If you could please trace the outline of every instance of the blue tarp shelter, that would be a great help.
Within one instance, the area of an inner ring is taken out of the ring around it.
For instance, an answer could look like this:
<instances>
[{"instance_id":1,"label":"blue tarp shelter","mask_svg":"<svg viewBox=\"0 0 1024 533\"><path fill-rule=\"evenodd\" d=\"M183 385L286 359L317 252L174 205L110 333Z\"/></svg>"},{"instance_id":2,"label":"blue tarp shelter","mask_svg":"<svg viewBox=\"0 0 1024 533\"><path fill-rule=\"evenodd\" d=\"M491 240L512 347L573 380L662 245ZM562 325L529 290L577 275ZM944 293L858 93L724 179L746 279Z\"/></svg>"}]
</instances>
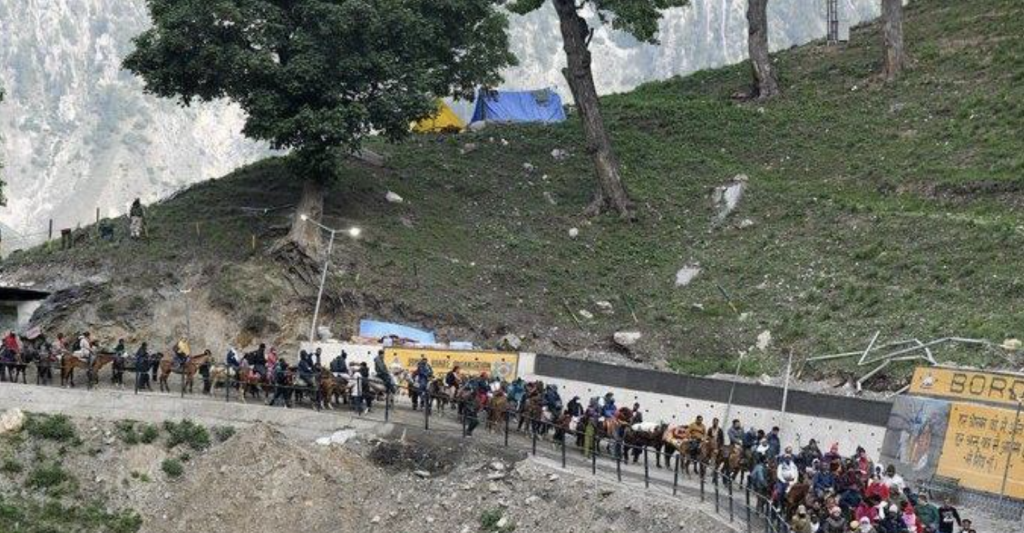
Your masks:
<instances>
[{"instance_id":1,"label":"blue tarp shelter","mask_svg":"<svg viewBox=\"0 0 1024 533\"><path fill-rule=\"evenodd\" d=\"M485 121L496 122L523 123L551 123L565 121L566 117L560 96L550 88L536 91L498 91L480 90L477 96L475 108L471 122Z\"/></svg>"},{"instance_id":2,"label":"blue tarp shelter","mask_svg":"<svg viewBox=\"0 0 1024 533\"><path fill-rule=\"evenodd\" d=\"M359 335L363 337L381 338L393 335L398 336L399 338L412 340L419 344L431 345L436 343L434 333L398 324L397 324L364 319L360 321Z\"/></svg>"}]
</instances>

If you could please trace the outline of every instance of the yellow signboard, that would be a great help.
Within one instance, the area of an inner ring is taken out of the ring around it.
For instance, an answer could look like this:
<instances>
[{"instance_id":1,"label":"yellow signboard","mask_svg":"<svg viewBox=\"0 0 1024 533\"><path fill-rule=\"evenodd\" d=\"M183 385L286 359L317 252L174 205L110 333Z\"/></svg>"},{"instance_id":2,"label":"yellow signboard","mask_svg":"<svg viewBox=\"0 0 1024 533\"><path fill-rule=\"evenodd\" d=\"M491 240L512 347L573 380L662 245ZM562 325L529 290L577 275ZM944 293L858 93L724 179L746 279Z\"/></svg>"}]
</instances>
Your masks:
<instances>
[{"instance_id":1,"label":"yellow signboard","mask_svg":"<svg viewBox=\"0 0 1024 533\"><path fill-rule=\"evenodd\" d=\"M406 348L386 348L385 357L390 367L397 364L410 371L414 371L421 357L425 356L432 367L436 376L441 377L458 365L462 375L478 376L485 371L490 377L496 377L510 381L517 378L518 354L513 352L476 351L437 349Z\"/></svg>"},{"instance_id":2,"label":"yellow signboard","mask_svg":"<svg viewBox=\"0 0 1024 533\"><path fill-rule=\"evenodd\" d=\"M941 397L979 402L1007 404L1016 407L1018 398L1024 398L1024 375L1018 374L985 372L936 367L918 367L915 371L910 387L910 394Z\"/></svg>"},{"instance_id":3,"label":"yellow signboard","mask_svg":"<svg viewBox=\"0 0 1024 533\"><path fill-rule=\"evenodd\" d=\"M1012 410L957 402L951 405L948 426L937 471L938 475L958 479L963 487L997 494L1001 492L1005 474L1006 478L1006 496L1024 499L1024 420L1017 420L1017 410Z\"/></svg>"}]
</instances>

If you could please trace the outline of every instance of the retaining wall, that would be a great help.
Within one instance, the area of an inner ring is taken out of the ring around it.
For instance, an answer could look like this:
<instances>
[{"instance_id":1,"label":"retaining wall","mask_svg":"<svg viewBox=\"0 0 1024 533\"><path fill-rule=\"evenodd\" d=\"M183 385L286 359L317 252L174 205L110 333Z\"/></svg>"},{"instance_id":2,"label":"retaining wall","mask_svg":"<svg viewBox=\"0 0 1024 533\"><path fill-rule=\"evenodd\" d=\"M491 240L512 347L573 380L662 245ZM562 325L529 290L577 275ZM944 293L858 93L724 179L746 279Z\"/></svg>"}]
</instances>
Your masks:
<instances>
[{"instance_id":1,"label":"retaining wall","mask_svg":"<svg viewBox=\"0 0 1024 533\"><path fill-rule=\"evenodd\" d=\"M784 446L792 445L795 449L812 438L817 440L824 452L832 442L839 442L841 454L851 455L858 446L863 446L874 460L880 458L891 406L888 402L818 394L789 390L786 413L781 412L783 391L778 387L733 382L536 354L520 354L519 375L527 379L537 379L558 385L563 401L567 403L573 396L579 396L585 404L591 398L610 392L614 394L618 406L632 407L634 402L639 402L646 421L662 421L672 424L685 424L702 414L707 425L716 417L723 420L723 428L728 426L728 420L739 418L745 427L752 426L768 431L773 426L780 426ZM732 409L727 412L730 392L733 397Z\"/></svg>"}]
</instances>

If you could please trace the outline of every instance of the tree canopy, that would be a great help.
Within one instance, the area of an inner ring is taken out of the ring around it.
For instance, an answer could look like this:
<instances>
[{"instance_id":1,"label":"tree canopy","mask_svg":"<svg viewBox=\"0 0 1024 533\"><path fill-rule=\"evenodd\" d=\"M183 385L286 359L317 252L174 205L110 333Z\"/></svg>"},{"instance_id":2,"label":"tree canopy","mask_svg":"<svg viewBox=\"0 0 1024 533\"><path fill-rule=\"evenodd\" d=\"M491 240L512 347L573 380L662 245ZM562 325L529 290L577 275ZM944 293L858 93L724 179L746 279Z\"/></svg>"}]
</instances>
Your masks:
<instances>
[{"instance_id":1,"label":"tree canopy","mask_svg":"<svg viewBox=\"0 0 1024 533\"><path fill-rule=\"evenodd\" d=\"M492 0L147 0L154 26L134 39L136 49L123 61L126 68L144 78L146 91L164 97L177 98L185 107L194 101L228 99L238 103L248 116L243 133L250 138L266 141L277 149L294 149L302 155L336 155L331 152L359 150L364 137L374 132L394 141L408 134L410 122L436 112L435 97L447 95L471 96L476 86L499 83L501 70L516 61L507 48L507 20Z\"/></svg>"},{"instance_id":2,"label":"tree canopy","mask_svg":"<svg viewBox=\"0 0 1024 533\"><path fill-rule=\"evenodd\" d=\"M664 10L675 7L683 7L689 4L689 0L584 0L576 3L577 11L589 7L593 9L602 24L610 24L613 29L627 32L642 41L653 44L657 44L657 33ZM541 8L548 0L512 0L508 5L509 10L518 14L526 14Z\"/></svg>"}]
</instances>

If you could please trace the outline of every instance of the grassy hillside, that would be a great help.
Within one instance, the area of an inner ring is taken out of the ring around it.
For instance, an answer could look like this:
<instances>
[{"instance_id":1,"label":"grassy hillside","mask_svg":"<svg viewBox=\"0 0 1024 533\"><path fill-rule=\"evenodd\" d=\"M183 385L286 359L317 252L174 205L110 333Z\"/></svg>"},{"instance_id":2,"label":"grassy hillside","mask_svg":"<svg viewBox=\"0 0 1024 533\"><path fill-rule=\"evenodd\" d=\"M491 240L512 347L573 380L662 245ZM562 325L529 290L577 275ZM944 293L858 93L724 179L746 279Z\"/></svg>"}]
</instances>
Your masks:
<instances>
[{"instance_id":1,"label":"grassy hillside","mask_svg":"<svg viewBox=\"0 0 1024 533\"><path fill-rule=\"evenodd\" d=\"M854 29L849 46L829 47L816 43L776 54L785 96L768 104L736 103L730 97L749 83L746 64L647 85L603 100L615 145L641 220L630 225L610 216L587 220L580 216L592 190L591 173L576 120L557 127L490 127L478 134L419 137L403 145L377 147L390 157L387 171L353 166L330 193L327 223L337 227L360 225L367 236L359 242L340 241L332 274L332 316L345 323L361 314L420 321L457 336L491 343L506 330L527 338L526 348L571 351L605 344L614 331L633 328L645 334L637 352L683 371L705 373L731 368L737 351L750 349L759 333L769 329L774 339L766 353L750 358L746 372L775 371L789 349L801 356L857 349L878 329L885 340L959 335L997 340L1024 336L1024 39L1024 6L1016 0L919 0L907 7L905 32L914 67L897 83L885 84L877 76L882 55L877 24ZM129 283L170 283L191 271L237 317L256 308L271 315L286 301L303 313L312 305L284 285L272 289L251 281L253 269L283 270L262 252L287 224L288 209L259 216L246 215L238 206L280 206L295 203L299 190L284 161L275 158L197 186L152 209L150 242L83 247L71 252L36 250L8 260L7 272L68 263L99 268L120 257L120 269L137 265ZM712 226L711 190L741 173L749 176L748 192L725 224ZM1007 364L1006 360L981 351L946 349L937 356L977 364ZM674 287L676 270L695 263L703 270L688 287ZM387 189L407 199L402 205L384 202ZM594 313L577 325L568 310ZM601 313L595 301L611 301L614 314ZM730 295L743 320L725 302L719 285ZM560 162L550 155L556 147L572 154ZM246 268L203 267L241 262ZM123 258L162 259L152 264Z\"/></svg>"}]
</instances>

